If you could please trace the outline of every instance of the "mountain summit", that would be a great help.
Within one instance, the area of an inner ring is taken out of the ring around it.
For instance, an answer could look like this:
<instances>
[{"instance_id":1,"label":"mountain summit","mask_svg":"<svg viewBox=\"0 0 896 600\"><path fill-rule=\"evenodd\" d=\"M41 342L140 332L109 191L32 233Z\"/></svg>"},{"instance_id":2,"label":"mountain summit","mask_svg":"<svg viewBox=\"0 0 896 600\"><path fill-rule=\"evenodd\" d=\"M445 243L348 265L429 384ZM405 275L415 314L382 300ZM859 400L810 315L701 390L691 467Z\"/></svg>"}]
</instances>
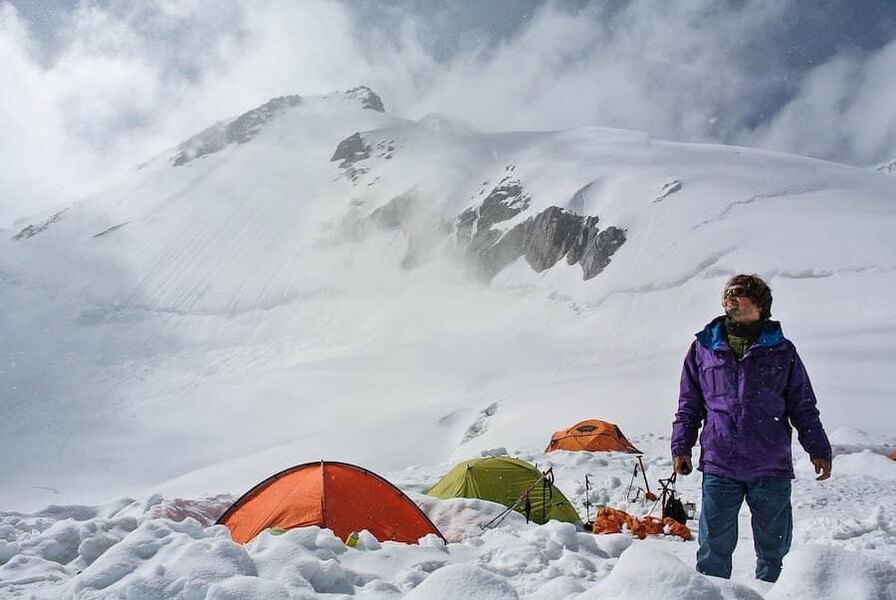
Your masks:
<instances>
[{"instance_id":1,"label":"mountain summit","mask_svg":"<svg viewBox=\"0 0 896 600\"><path fill-rule=\"evenodd\" d=\"M262 105L231 120L217 123L178 146L179 153L173 159L173 166L180 166L192 160L221 150L230 144L243 144L249 142L266 124L283 111L300 105L303 101L302 97L295 95L274 98ZM360 86L343 92L313 99L318 104L350 101L357 102L361 108L385 112L381 99L377 94L365 86Z\"/></svg>"}]
</instances>

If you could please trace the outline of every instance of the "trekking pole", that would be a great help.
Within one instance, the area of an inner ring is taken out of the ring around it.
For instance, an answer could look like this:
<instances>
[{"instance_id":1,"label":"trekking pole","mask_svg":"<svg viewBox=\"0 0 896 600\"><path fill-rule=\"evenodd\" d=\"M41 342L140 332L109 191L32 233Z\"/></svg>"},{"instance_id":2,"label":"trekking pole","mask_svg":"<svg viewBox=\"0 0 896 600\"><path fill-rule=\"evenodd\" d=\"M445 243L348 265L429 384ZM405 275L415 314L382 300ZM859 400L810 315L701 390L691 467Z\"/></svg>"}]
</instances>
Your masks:
<instances>
[{"instance_id":1,"label":"trekking pole","mask_svg":"<svg viewBox=\"0 0 896 600\"><path fill-rule=\"evenodd\" d=\"M552 497L553 475L552 466L548 470L543 472L542 499L542 522L546 521L546 510L548 499Z\"/></svg>"},{"instance_id":2,"label":"trekking pole","mask_svg":"<svg viewBox=\"0 0 896 600\"><path fill-rule=\"evenodd\" d=\"M649 501L653 500L654 502L658 497L650 491L650 489L645 469L643 464L641 455L638 455L638 462L640 466L644 481L645 485L645 498Z\"/></svg>"},{"instance_id":3,"label":"trekking pole","mask_svg":"<svg viewBox=\"0 0 896 600\"><path fill-rule=\"evenodd\" d=\"M627 492L626 497L629 502L635 501L631 497L631 491L633 484L638 472L638 466L639 465L635 464L629 486ZM636 493L635 500L637 497L637 491Z\"/></svg>"},{"instance_id":4,"label":"trekking pole","mask_svg":"<svg viewBox=\"0 0 896 600\"><path fill-rule=\"evenodd\" d=\"M585 478L585 500L584 505L586 509L586 522L590 522L590 508L592 504L589 497L589 492L591 488L591 484L589 479L590 475L586 473Z\"/></svg>"}]
</instances>

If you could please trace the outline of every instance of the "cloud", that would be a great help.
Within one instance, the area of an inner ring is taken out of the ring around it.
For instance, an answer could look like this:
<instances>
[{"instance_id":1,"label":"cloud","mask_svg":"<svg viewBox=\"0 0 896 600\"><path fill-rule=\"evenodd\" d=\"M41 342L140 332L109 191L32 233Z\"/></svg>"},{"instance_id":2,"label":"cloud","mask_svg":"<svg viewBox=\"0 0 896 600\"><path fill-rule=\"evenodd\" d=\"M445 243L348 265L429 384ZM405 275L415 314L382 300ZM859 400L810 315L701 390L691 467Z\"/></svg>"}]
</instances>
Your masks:
<instances>
[{"instance_id":1,"label":"cloud","mask_svg":"<svg viewBox=\"0 0 896 600\"><path fill-rule=\"evenodd\" d=\"M597 125L644 130L666 139L749 144L865 165L896 156L894 86L896 10L888 0L870 0L829 7L796 2L617 0L612 2L519 0L513 3L440 3L428 0L334 2L326 0L186 0L137 4L120 0L82 0L54 17L51 36L24 18L8 3L0 4L0 78L10 84L0 97L0 157L6 168L0 174L0 227L16 216L42 211L108 184L110 179L219 119L236 115L277 95L325 93L364 84L375 88L391 111L413 119L435 111L455 116L485 130L531 130Z\"/></svg>"},{"instance_id":2,"label":"cloud","mask_svg":"<svg viewBox=\"0 0 896 600\"><path fill-rule=\"evenodd\" d=\"M6 212L30 202L43 205L55 194L63 193L65 182L73 179L78 169L72 164L56 173L53 181L48 181L45 170L61 163L60 157L76 150L60 132L63 128L61 115L56 109L53 85L34 68L32 60L33 43L11 6L4 5L0 7L0 72L6 88L0 96L0 156L4 166L0 171L0 218Z\"/></svg>"},{"instance_id":3,"label":"cloud","mask_svg":"<svg viewBox=\"0 0 896 600\"><path fill-rule=\"evenodd\" d=\"M8 3L0 4L0 78L10 84L0 97L0 158L6 167L0 173L0 228L18 217L66 203L109 183L112 178L219 119L238 114L275 96L287 93L322 93L353 86L369 68L366 58L353 44L348 12L330 2L311 0L295 3L283 1L245 3L234 0L164 2L138 7L126 2L109 3L81 2L62 20L52 39L36 39L15 9Z\"/></svg>"},{"instance_id":4,"label":"cloud","mask_svg":"<svg viewBox=\"0 0 896 600\"><path fill-rule=\"evenodd\" d=\"M847 157L852 162L860 164L872 164L896 157L896 90L896 40L868 57L861 57L850 54L841 55L811 70L805 77L798 94L771 119L744 139L749 144L814 156L829 158Z\"/></svg>"},{"instance_id":5,"label":"cloud","mask_svg":"<svg viewBox=\"0 0 896 600\"><path fill-rule=\"evenodd\" d=\"M889 102L894 80L887 72L896 72L890 44L880 47L886 37L867 28L851 34L828 30L848 15L832 14L829 22L819 17L817 10L798 3L734 2L723 3L695 0L685 3L633 0L608 9L590 5L574 10L559 4L546 4L519 32L490 52L459 54L412 108L421 113L447 109L483 129L561 128L592 124L642 130L667 139L755 145L866 165L896 154L895 104ZM896 9L890 9L884 22L893 23ZM820 44L816 38L829 39L829 45Z\"/></svg>"}]
</instances>

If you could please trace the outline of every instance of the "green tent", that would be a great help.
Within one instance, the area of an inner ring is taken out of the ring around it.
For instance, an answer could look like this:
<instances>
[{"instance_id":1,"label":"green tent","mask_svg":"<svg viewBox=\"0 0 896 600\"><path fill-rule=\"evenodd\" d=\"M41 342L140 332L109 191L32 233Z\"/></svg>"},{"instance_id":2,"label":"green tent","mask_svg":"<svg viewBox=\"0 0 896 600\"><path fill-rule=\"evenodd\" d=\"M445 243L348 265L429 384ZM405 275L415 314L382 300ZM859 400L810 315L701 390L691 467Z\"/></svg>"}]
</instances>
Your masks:
<instances>
[{"instance_id":1,"label":"green tent","mask_svg":"<svg viewBox=\"0 0 896 600\"><path fill-rule=\"evenodd\" d=\"M581 521L576 511L566 497L534 466L522 460L509 457L488 457L465 461L457 465L426 493L432 496L444 499L461 497L483 499L514 507L519 512L525 515L525 503L521 498L528 492L530 506L529 519L541 525L551 519L579 524Z\"/></svg>"}]
</instances>

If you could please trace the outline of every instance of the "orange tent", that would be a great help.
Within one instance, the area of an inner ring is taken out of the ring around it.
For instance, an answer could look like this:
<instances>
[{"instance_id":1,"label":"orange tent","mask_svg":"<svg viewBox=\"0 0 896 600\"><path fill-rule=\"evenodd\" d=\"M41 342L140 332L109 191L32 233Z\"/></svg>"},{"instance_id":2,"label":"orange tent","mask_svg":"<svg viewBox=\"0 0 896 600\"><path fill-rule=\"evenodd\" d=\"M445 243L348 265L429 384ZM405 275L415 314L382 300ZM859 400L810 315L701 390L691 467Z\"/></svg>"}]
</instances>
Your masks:
<instances>
[{"instance_id":1,"label":"orange tent","mask_svg":"<svg viewBox=\"0 0 896 600\"><path fill-rule=\"evenodd\" d=\"M896 460L896 451L895 451L889 455L889 458L893 460Z\"/></svg>"},{"instance_id":2,"label":"orange tent","mask_svg":"<svg viewBox=\"0 0 896 600\"><path fill-rule=\"evenodd\" d=\"M613 451L640 454L642 453L629 442L618 427L614 424L599 420L592 419L580 422L565 430L555 432L545 451L546 452L557 450L601 452L599 451Z\"/></svg>"},{"instance_id":3,"label":"orange tent","mask_svg":"<svg viewBox=\"0 0 896 600\"><path fill-rule=\"evenodd\" d=\"M337 536L344 540L352 533L366 529L381 541L390 540L413 544L429 533L444 538L420 508L398 489L380 476L357 466L338 462L321 461L296 466L277 473L253 488L234 503L216 522L230 528L232 539L239 543L246 543L264 530L274 527L288 529L314 525L331 529Z\"/></svg>"}]
</instances>

